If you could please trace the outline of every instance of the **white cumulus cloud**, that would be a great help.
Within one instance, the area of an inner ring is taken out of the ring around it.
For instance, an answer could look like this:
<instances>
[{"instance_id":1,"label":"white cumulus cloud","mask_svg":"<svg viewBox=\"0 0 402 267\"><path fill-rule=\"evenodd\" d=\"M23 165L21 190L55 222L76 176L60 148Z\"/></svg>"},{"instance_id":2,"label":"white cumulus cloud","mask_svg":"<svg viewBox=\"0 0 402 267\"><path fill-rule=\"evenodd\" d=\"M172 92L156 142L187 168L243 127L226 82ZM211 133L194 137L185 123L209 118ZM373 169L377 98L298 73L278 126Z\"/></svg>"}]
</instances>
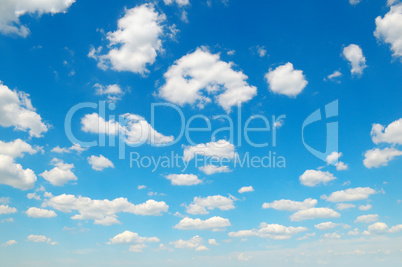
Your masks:
<instances>
[{"instance_id":1,"label":"white cumulus cloud","mask_svg":"<svg viewBox=\"0 0 402 267\"><path fill-rule=\"evenodd\" d=\"M331 181L336 179L336 177L332 174L328 172L324 172L317 170L306 170L299 178L300 181L303 185L311 187L315 186L321 183L326 184Z\"/></svg>"},{"instance_id":2,"label":"white cumulus cloud","mask_svg":"<svg viewBox=\"0 0 402 267\"><path fill-rule=\"evenodd\" d=\"M399 5L391 6L390 10L383 18L379 16L375 19L376 29L374 33L375 37L382 40L386 43L391 45L391 49L395 57L402 57L402 4L397 4ZM388 4L389 2L392 0L388 0Z\"/></svg>"},{"instance_id":3,"label":"white cumulus cloud","mask_svg":"<svg viewBox=\"0 0 402 267\"><path fill-rule=\"evenodd\" d=\"M288 199L277 200L271 203L264 203L262 206L263 209L267 209L270 208L283 211L295 211L312 208L313 207L317 204L317 200L316 199L308 198L301 202L297 201L287 200Z\"/></svg>"},{"instance_id":4,"label":"white cumulus cloud","mask_svg":"<svg viewBox=\"0 0 402 267\"><path fill-rule=\"evenodd\" d=\"M251 186L246 186L248 187L243 187L238 190L238 194L239 193L243 194L242 193L250 192L254 192L254 188Z\"/></svg>"},{"instance_id":5,"label":"white cumulus cloud","mask_svg":"<svg viewBox=\"0 0 402 267\"><path fill-rule=\"evenodd\" d=\"M357 217L355 221L353 222L358 223L370 223L375 222L379 220L379 215L377 214L370 214L368 215L364 215Z\"/></svg>"},{"instance_id":6,"label":"white cumulus cloud","mask_svg":"<svg viewBox=\"0 0 402 267\"><path fill-rule=\"evenodd\" d=\"M322 237L326 239L339 239L342 237L337 233L327 233L322 236Z\"/></svg>"},{"instance_id":7,"label":"white cumulus cloud","mask_svg":"<svg viewBox=\"0 0 402 267\"><path fill-rule=\"evenodd\" d=\"M8 205L0 205L0 215L5 214L9 214L16 213L17 211L17 209L13 207L9 207Z\"/></svg>"},{"instance_id":8,"label":"white cumulus cloud","mask_svg":"<svg viewBox=\"0 0 402 267\"><path fill-rule=\"evenodd\" d=\"M342 153L339 153L335 151L336 152L333 152L326 157L326 160L328 164L336 164L341 156L342 156Z\"/></svg>"},{"instance_id":9,"label":"white cumulus cloud","mask_svg":"<svg viewBox=\"0 0 402 267\"><path fill-rule=\"evenodd\" d=\"M175 229L184 230L210 230L217 231L224 230L226 227L231 226L229 219L227 219L217 216L215 216L208 219L204 220L197 218L198 219L187 218L183 218L178 224L174 226Z\"/></svg>"},{"instance_id":10,"label":"white cumulus cloud","mask_svg":"<svg viewBox=\"0 0 402 267\"><path fill-rule=\"evenodd\" d=\"M96 113L92 113L84 116L81 121L83 131L86 132L98 134L114 135L121 134L127 144L133 145L147 143L158 145L166 144L174 140L174 136L165 136L154 130L150 124L142 117L138 115L128 113L120 116L121 121L125 123L122 126L119 122L112 120L106 121Z\"/></svg>"},{"instance_id":11,"label":"white cumulus cloud","mask_svg":"<svg viewBox=\"0 0 402 267\"><path fill-rule=\"evenodd\" d=\"M28 217L37 218L47 218L56 217L57 215L54 211L50 210L43 209L34 207L30 207L25 213L26 213Z\"/></svg>"},{"instance_id":12,"label":"white cumulus cloud","mask_svg":"<svg viewBox=\"0 0 402 267\"><path fill-rule=\"evenodd\" d=\"M34 193L29 193L27 194L27 198L30 199L41 200L40 194L39 196L36 192L32 192Z\"/></svg>"},{"instance_id":13,"label":"white cumulus cloud","mask_svg":"<svg viewBox=\"0 0 402 267\"><path fill-rule=\"evenodd\" d=\"M20 139L16 139L16 140L10 142L6 142L0 141L0 153L4 155L7 155L13 158L19 157L23 157L25 153L32 155L36 153L42 149L39 147L32 147L31 145Z\"/></svg>"},{"instance_id":14,"label":"white cumulus cloud","mask_svg":"<svg viewBox=\"0 0 402 267\"><path fill-rule=\"evenodd\" d=\"M2 247L6 247L11 246L18 244L18 242L14 240L10 240L6 242L1 245Z\"/></svg>"},{"instance_id":15,"label":"white cumulus cloud","mask_svg":"<svg viewBox=\"0 0 402 267\"><path fill-rule=\"evenodd\" d=\"M209 196L205 198L199 197L194 197L194 198L193 202L189 205L187 207L187 213L192 214L209 214L209 210L217 209L224 210L230 210L235 208L234 203L235 198L231 196L230 197L226 197L219 195L215 195L213 196Z\"/></svg>"},{"instance_id":16,"label":"white cumulus cloud","mask_svg":"<svg viewBox=\"0 0 402 267\"><path fill-rule=\"evenodd\" d=\"M343 154L339 152L339 153L335 151L336 152L333 152L326 157L327 164L336 166L336 169L339 171L346 170L348 169L348 165L341 161L339 161L339 158L342 157Z\"/></svg>"},{"instance_id":17,"label":"white cumulus cloud","mask_svg":"<svg viewBox=\"0 0 402 267\"><path fill-rule=\"evenodd\" d=\"M189 0L163 0L166 5L173 5L171 4L175 3L180 7L182 7L190 4Z\"/></svg>"},{"instance_id":18,"label":"white cumulus cloud","mask_svg":"<svg viewBox=\"0 0 402 267\"><path fill-rule=\"evenodd\" d=\"M142 237L137 233L129 231L125 231L111 238L107 244L131 244L138 243L136 244L151 243L156 243L160 242L159 238L155 237Z\"/></svg>"},{"instance_id":19,"label":"white cumulus cloud","mask_svg":"<svg viewBox=\"0 0 402 267\"><path fill-rule=\"evenodd\" d=\"M321 223L313 226L317 229L324 231L332 229L338 226L339 224L331 222L325 222Z\"/></svg>"},{"instance_id":20,"label":"white cumulus cloud","mask_svg":"<svg viewBox=\"0 0 402 267\"><path fill-rule=\"evenodd\" d=\"M363 205L359 206L359 210L363 210L364 211L369 210L373 207L372 206L371 204L365 204L367 205Z\"/></svg>"},{"instance_id":21,"label":"white cumulus cloud","mask_svg":"<svg viewBox=\"0 0 402 267\"><path fill-rule=\"evenodd\" d=\"M11 90L0 81L0 125L4 127L13 127L17 130L25 131L29 131L30 136L41 137L43 132L44 133L48 131L48 126L42 120L41 116L37 113L35 109L32 105L28 94L24 92L19 91Z\"/></svg>"},{"instance_id":22,"label":"white cumulus cloud","mask_svg":"<svg viewBox=\"0 0 402 267\"><path fill-rule=\"evenodd\" d=\"M35 173L30 169L24 169L21 165L16 163L12 157L5 155L0 154L0 184L8 185L18 189L25 190L32 189L37 179Z\"/></svg>"},{"instance_id":23,"label":"white cumulus cloud","mask_svg":"<svg viewBox=\"0 0 402 267\"><path fill-rule=\"evenodd\" d=\"M183 160L189 161L193 159L196 155L200 155L206 157L212 157L221 159L222 158L229 159L233 159L236 157L235 146L229 142L225 140L219 140L219 141L203 144L199 144L195 146L189 146L185 147L183 154Z\"/></svg>"},{"instance_id":24,"label":"white cumulus cloud","mask_svg":"<svg viewBox=\"0 0 402 267\"><path fill-rule=\"evenodd\" d=\"M355 208L356 206L357 205L346 203L339 203L336 205L336 209L341 210L339 211L348 209L352 208Z\"/></svg>"},{"instance_id":25,"label":"white cumulus cloud","mask_svg":"<svg viewBox=\"0 0 402 267\"><path fill-rule=\"evenodd\" d=\"M377 148L375 149L369 150L365 153L363 162L366 167L369 168L377 168L383 166L387 166L389 161L393 160L394 158L402 155L402 151L399 150L395 148L387 148L381 149Z\"/></svg>"},{"instance_id":26,"label":"white cumulus cloud","mask_svg":"<svg viewBox=\"0 0 402 267\"><path fill-rule=\"evenodd\" d=\"M364 230L363 235L378 235L387 233L389 231L389 227L385 223L381 222L377 222L373 224L369 226L368 225L367 231L365 231Z\"/></svg>"},{"instance_id":27,"label":"white cumulus cloud","mask_svg":"<svg viewBox=\"0 0 402 267\"><path fill-rule=\"evenodd\" d=\"M212 165L208 165L199 167L199 170L203 172L207 175L211 175L217 173L226 173L231 172L231 171L228 166L217 166L210 164Z\"/></svg>"},{"instance_id":28,"label":"white cumulus cloud","mask_svg":"<svg viewBox=\"0 0 402 267\"><path fill-rule=\"evenodd\" d=\"M49 181L52 185L57 186L62 186L71 181L75 181L78 180L78 179L72 171L73 168L74 170L74 164L70 164L64 163L62 160L55 158L51 160L51 164L55 167L49 171L46 170L46 171L40 174L45 180Z\"/></svg>"},{"instance_id":29,"label":"white cumulus cloud","mask_svg":"<svg viewBox=\"0 0 402 267\"><path fill-rule=\"evenodd\" d=\"M30 32L26 25L22 25L19 18L27 14L40 16L47 13L54 14L67 12L67 10L76 0L43 0L39 1L31 0L1 0L0 17L0 32L4 34L10 34L17 35L22 37L26 37Z\"/></svg>"},{"instance_id":30,"label":"white cumulus cloud","mask_svg":"<svg viewBox=\"0 0 402 267\"><path fill-rule=\"evenodd\" d=\"M329 208L308 208L310 209L306 209L298 211L290 216L290 220L293 221L299 221L311 219L324 218L336 218L341 217L339 213Z\"/></svg>"},{"instance_id":31,"label":"white cumulus cloud","mask_svg":"<svg viewBox=\"0 0 402 267\"><path fill-rule=\"evenodd\" d=\"M401 144L402 146L402 118L400 119L395 121L391 123L386 127L380 124L373 124L371 132L372 141L376 144L383 143L397 144Z\"/></svg>"},{"instance_id":32,"label":"white cumulus cloud","mask_svg":"<svg viewBox=\"0 0 402 267\"><path fill-rule=\"evenodd\" d=\"M199 236L197 235L188 240L178 239L180 240L170 242L169 244L174 246L175 248L184 249L195 249L203 245L203 239Z\"/></svg>"},{"instance_id":33,"label":"white cumulus cloud","mask_svg":"<svg viewBox=\"0 0 402 267\"><path fill-rule=\"evenodd\" d=\"M302 70L295 70L292 63L289 62L284 65L279 66L273 70L271 69L267 74L266 72L265 78L269 85L270 90L275 93L285 95L290 97L294 97L301 93L308 83Z\"/></svg>"},{"instance_id":34,"label":"white cumulus cloud","mask_svg":"<svg viewBox=\"0 0 402 267\"><path fill-rule=\"evenodd\" d=\"M100 55L102 48L92 48L88 56L98 60L98 67L104 69L111 68L118 71L129 71L135 73L144 74L150 71L146 68L155 62L158 53L163 51L162 43L161 39L164 33L164 23L166 20L166 16L157 12L153 4L144 4L131 9L127 9L124 16L118 20L118 28L116 31L107 33L107 38L109 42L108 46L110 49L107 54Z\"/></svg>"},{"instance_id":35,"label":"white cumulus cloud","mask_svg":"<svg viewBox=\"0 0 402 267\"><path fill-rule=\"evenodd\" d=\"M331 74L326 77L327 78L323 80L325 80L328 79L332 81L336 81L337 79L338 78L342 76L342 73L339 71L337 70L335 71Z\"/></svg>"},{"instance_id":36,"label":"white cumulus cloud","mask_svg":"<svg viewBox=\"0 0 402 267\"><path fill-rule=\"evenodd\" d=\"M49 238L43 235L29 235L27 238L27 240L32 242L39 243L47 243L51 245L56 245L57 243L58 242L54 242Z\"/></svg>"},{"instance_id":37,"label":"white cumulus cloud","mask_svg":"<svg viewBox=\"0 0 402 267\"><path fill-rule=\"evenodd\" d=\"M366 60L363 54L362 50L358 45L354 44L350 44L350 45L344 48L343 50L343 54L346 59L350 62L352 75L361 75L366 67Z\"/></svg>"},{"instance_id":38,"label":"white cumulus cloud","mask_svg":"<svg viewBox=\"0 0 402 267\"><path fill-rule=\"evenodd\" d=\"M216 246L220 244L218 243L217 243L216 239L209 239L208 242L208 244Z\"/></svg>"},{"instance_id":39,"label":"white cumulus cloud","mask_svg":"<svg viewBox=\"0 0 402 267\"><path fill-rule=\"evenodd\" d=\"M166 179L170 180L172 185L181 186L187 186L196 185L202 183L202 182L196 175L192 174L170 174L166 176Z\"/></svg>"},{"instance_id":40,"label":"white cumulus cloud","mask_svg":"<svg viewBox=\"0 0 402 267\"><path fill-rule=\"evenodd\" d=\"M276 224L268 224L264 222L260 224L258 229L247 230L243 230L235 232L230 232L228 237L242 237L240 238L256 236L263 238L268 238L276 240L284 240L289 239L295 235L301 232L307 231L307 227L291 227L293 226L287 227L282 225Z\"/></svg>"},{"instance_id":41,"label":"white cumulus cloud","mask_svg":"<svg viewBox=\"0 0 402 267\"><path fill-rule=\"evenodd\" d=\"M212 54L204 47L200 47L194 52L186 55L175 62L164 75L166 82L163 86L159 88L159 96L164 99L172 103L182 106L186 104L194 105L198 102L198 107L202 108L206 104L212 102L212 95L216 101L225 111L230 112L232 107L252 99L257 93L257 88L249 85L246 81L248 77L242 72L233 70L233 63L228 63L220 60L219 54Z\"/></svg>"},{"instance_id":42,"label":"white cumulus cloud","mask_svg":"<svg viewBox=\"0 0 402 267\"><path fill-rule=\"evenodd\" d=\"M344 202L362 200L368 199L370 195L378 193L377 192L377 191L369 187L359 187L357 188L351 188L344 190L337 191L328 196L325 195L321 196L321 198L331 202Z\"/></svg>"},{"instance_id":43,"label":"white cumulus cloud","mask_svg":"<svg viewBox=\"0 0 402 267\"><path fill-rule=\"evenodd\" d=\"M93 155L90 157L88 157L88 162L94 170L98 171L102 171L106 168L114 168L114 164L108 159L102 155L97 156Z\"/></svg>"},{"instance_id":44,"label":"white cumulus cloud","mask_svg":"<svg viewBox=\"0 0 402 267\"><path fill-rule=\"evenodd\" d=\"M400 224L395 226L394 226L389 229L389 233L396 233L402 231L402 224Z\"/></svg>"},{"instance_id":45,"label":"white cumulus cloud","mask_svg":"<svg viewBox=\"0 0 402 267\"><path fill-rule=\"evenodd\" d=\"M125 198L117 198L113 200L103 199L105 200L97 200L86 197L63 194L58 196L54 196L48 193L48 199L46 199L42 205L45 207L49 206L56 210L66 213L77 212L77 214L73 215L70 219L79 220L94 220L94 224L107 225L120 223L117 219L117 213L123 212L146 216L155 216L162 215L162 213L167 212L169 207L164 201L158 202L154 200L147 200L146 202L136 205L130 202Z\"/></svg>"},{"instance_id":46,"label":"white cumulus cloud","mask_svg":"<svg viewBox=\"0 0 402 267\"><path fill-rule=\"evenodd\" d=\"M78 144L73 144L72 146L68 148L57 146L52 149L51 152L60 153L58 154L66 153L70 153L74 151L78 153L80 153L88 149L89 148L84 148L82 147Z\"/></svg>"},{"instance_id":47,"label":"white cumulus cloud","mask_svg":"<svg viewBox=\"0 0 402 267\"><path fill-rule=\"evenodd\" d=\"M349 3L352 5L356 5L360 3L362 1L360 0L349 0Z\"/></svg>"},{"instance_id":48,"label":"white cumulus cloud","mask_svg":"<svg viewBox=\"0 0 402 267\"><path fill-rule=\"evenodd\" d=\"M106 95L107 97L107 101L110 103L114 103L119 100L121 100L121 98L124 94L124 92L118 84L114 84L108 85L105 86L98 83L97 82L94 86L96 89L96 94L99 95Z\"/></svg>"}]
</instances>

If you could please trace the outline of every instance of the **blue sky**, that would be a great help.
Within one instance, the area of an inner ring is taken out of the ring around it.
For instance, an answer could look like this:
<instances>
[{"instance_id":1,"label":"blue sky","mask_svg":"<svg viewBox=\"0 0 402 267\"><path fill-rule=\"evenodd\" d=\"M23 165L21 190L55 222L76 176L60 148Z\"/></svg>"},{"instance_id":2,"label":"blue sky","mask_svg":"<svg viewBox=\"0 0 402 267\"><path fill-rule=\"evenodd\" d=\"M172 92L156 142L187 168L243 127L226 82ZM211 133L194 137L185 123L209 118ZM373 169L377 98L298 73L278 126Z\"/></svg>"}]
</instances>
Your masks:
<instances>
[{"instance_id":1,"label":"blue sky","mask_svg":"<svg viewBox=\"0 0 402 267\"><path fill-rule=\"evenodd\" d=\"M275 266L332 266L364 264L368 266L400 266L402 260L401 169L402 143L402 63L402 4L398 1L336 0L324 1L256 1L216 0L112 1L58 0L54 1L6 0L0 3L0 194L0 244L1 266L198 266L266 266L267 262ZM307 118L317 110L323 118L302 128ZM301 137L309 146L322 153L321 157L314 156L307 148ZM328 118L325 109L331 102L335 116ZM152 160L169 161L169 166L153 165ZM328 123L337 124L337 130L326 129ZM210 122L210 129L188 131L189 128L206 128ZM170 161L172 157L178 157L179 166ZM260 160L271 161L269 166L259 164ZM249 165L241 166L238 162L245 159ZM181 129L189 133L179 139ZM269 143L261 148L254 144ZM96 140L95 146L85 144ZM153 109L153 104L164 104Z\"/></svg>"}]
</instances>

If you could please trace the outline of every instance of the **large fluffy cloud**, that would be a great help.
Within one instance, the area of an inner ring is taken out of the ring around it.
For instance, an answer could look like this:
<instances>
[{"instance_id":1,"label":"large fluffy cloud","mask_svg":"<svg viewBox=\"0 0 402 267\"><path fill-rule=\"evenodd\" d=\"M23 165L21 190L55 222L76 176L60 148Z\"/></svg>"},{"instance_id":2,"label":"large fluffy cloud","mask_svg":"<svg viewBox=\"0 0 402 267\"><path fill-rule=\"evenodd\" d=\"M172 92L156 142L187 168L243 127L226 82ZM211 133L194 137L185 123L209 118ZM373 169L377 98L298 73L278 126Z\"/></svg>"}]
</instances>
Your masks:
<instances>
[{"instance_id":1,"label":"large fluffy cloud","mask_svg":"<svg viewBox=\"0 0 402 267\"><path fill-rule=\"evenodd\" d=\"M98 60L98 66L103 69L111 68L118 71L128 71L141 74L148 73L147 66L154 63L158 53L163 51L161 38L164 32L164 28L163 24L166 20L166 16L157 12L153 4L145 4L127 10L122 18L118 20L118 28L116 31L107 33L107 38L110 43L108 53L104 55L100 55L101 48L99 49L92 48L88 56Z\"/></svg>"},{"instance_id":2,"label":"large fluffy cloud","mask_svg":"<svg viewBox=\"0 0 402 267\"><path fill-rule=\"evenodd\" d=\"M311 187L315 186L321 183L326 184L331 181L337 178L332 174L328 172L324 172L317 170L306 170L299 178L301 184Z\"/></svg>"},{"instance_id":3,"label":"large fluffy cloud","mask_svg":"<svg viewBox=\"0 0 402 267\"><path fill-rule=\"evenodd\" d=\"M206 48L201 47L194 52L186 55L175 62L164 75L166 82L163 86L159 88L159 96L168 101L182 106L186 104L194 105L196 102L201 109L207 103L212 102L211 96L215 96L216 102L224 109L229 112L233 106L246 102L253 98L257 93L257 88L249 85L246 81L248 77L243 72L233 70L233 64L221 61L219 54L211 54Z\"/></svg>"},{"instance_id":4,"label":"large fluffy cloud","mask_svg":"<svg viewBox=\"0 0 402 267\"><path fill-rule=\"evenodd\" d=\"M5 155L0 154L0 184L3 184L11 186L15 188L23 190L27 190L33 188L37 178L34 172L30 169L24 169L21 165L16 163L12 157Z\"/></svg>"},{"instance_id":5,"label":"large fluffy cloud","mask_svg":"<svg viewBox=\"0 0 402 267\"><path fill-rule=\"evenodd\" d=\"M283 211L295 211L312 208L313 207L317 204L317 200L316 199L308 198L301 202L297 201L287 200L288 199L277 200L271 203L264 203L262 206L263 209L267 209L270 208Z\"/></svg>"},{"instance_id":6,"label":"large fluffy cloud","mask_svg":"<svg viewBox=\"0 0 402 267\"><path fill-rule=\"evenodd\" d=\"M400 119L395 121L391 123L386 127L380 124L373 124L371 132L372 140L375 144L384 143L397 144L401 144L402 146L402 118Z\"/></svg>"},{"instance_id":7,"label":"large fluffy cloud","mask_svg":"<svg viewBox=\"0 0 402 267\"><path fill-rule=\"evenodd\" d=\"M229 219L227 219L217 216L215 216L205 220L188 218L183 218L178 224L174 226L174 228L182 230L211 230L215 231L224 230L226 227L231 226Z\"/></svg>"},{"instance_id":8,"label":"large fluffy cloud","mask_svg":"<svg viewBox=\"0 0 402 267\"><path fill-rule=\"evenodd\" d=\"M44 201L43 206L45 207L49 206L55 209L67 213L75 211L79 213L74 215L70 218L78 220L94 220L94 224L108 225L120 223L117 219L117 213L123 212L128 213L132 213L138 215L144 215L157 216L168 210L169 207L164 201L158 202L154 200L149 200L144 203L135 205L131 203L125 198L117 198L113 200L94 200L86 197L62 194L58 196L54 196L48 193L49 198Z\"/></svg>"},{"instance_id":9,"label":"large fluffy cloud","mask_svg":"<svg viewBox=\"0 0 402 267\"><path fill-rule=\"evenodd\" d=\"M209 196L205 198L197 197L195 197L192 203L188 206L187 207L187 213L192 214L209 214L209 210L217 209L224 210L230 210L235 208L234 203L235 198L231 196L230 197L226 197L219 195L215 195L213 196Z\"/></svg>"},{"instance_id":10,"label":"large fluffy cloud","mask_svg":"<svg viewBox=\"0 0 402 267\"><path fill-rule=\"evenodd\" d=\"M363 187L360 187L356 188L351 188L344 190L337 191L328 196L324 195L321 198L331 202L341 202L354 201L368 199L370 195L378 193L377 192L377 191L369 187L361 188Z\"/></svg>"},{"instance_id":11,"label":"large fluffy cloud","mask_svg":"<svg viewBox=\"0 0 402 267\"><path fill-rule=\"evenodd\" d=\"M76 1L74 0L42 0L38 1L32 0L2 0L0 10L0 32L4 34L13 34L25 37L29 34L29 29L25 25L21 25L19 18L20 17L26 14L32 14L41 15L47 13L53 14L60 13L65 13L70 6Z\"/></svg>"},{"instance_id":12,"label":"large fluffy cloud","mask_svg":"<svg viewBox=\"0 0 402 267\"><path fill-rule=\"evenodd\" d=\"M377 168L381 166L385 166L389 163L388 162L392 160L396 157L402 155L402 151L399 150L395 148L389 148L381 149L377 148L375 149L369 150L365 153L363 162L366 167L369 168Z\"/></svg>"},{"instance_id":13,"label":"large fluffy cloud","mask_svg":"<svg viewBox=\"0 0 402 267\"><path fill-rule=\"evenodd\" d=\"M151 143L157 145L165 144L173 141L175 137L171 136L165 136L154 130L150 124L142 117L138 115L128 113L121 116L121 120L122 124L116 121L112 120L106 121L96 113L95 113L85 115L81 122L83 131L86 132L99 134L116 135L120 133L125 139L125 142L129 144L141 144L146 142Z\"/></svg>"},{"instance_id":14,"label":"large fluffy cloud","mask_svg":"<svg viewBox=\"0 0 402 267\"><path fill-rule=\"evenodd\" d=\"M335 218L340 217L339 213L329 208L308 208L310 209L306 209L298 211L290 216L290 220L293 221L299 221L311 219L324 218Z\"/></svg>"},{"instance_id":15,"label":"large fluffy cloud","mask_svg":"<svg viewBox=\"0 0 402 267\"><path fill-rule=\"evenodd\" d=\"M41 116L36 113L35 109L32 105L28 94L21 92L11 90L0 81L0 126L7 127L13 127L18 130L29 131L30 136L41 137L43 133L48 131L48 127L42 120Z\"/></svg>"},{"instance_id":16,"label":"large fluffy cloud","mask_svg":"<svg viewBox=\"0 0 402 267\"><path fill-rule=\"evenodd\" d=\"M379 39L391 45L391 50L393 51L393 55L398 57L402 57L402 4L397 4L399 5L391 6L390 10L383 18L379 16L375 19L376 29L374 35Z\"/></svg>"},{"instance_id":17,"label":"large fluffy cloud","mask_svg":"<svg viewBox=\"0 0 402 267\"><path fill-rule=\"evenodd\" d=\"M363 54L362 50L358 45L354 44L350 44L350 45L344 48L343 50L343 54L346 59L350 62L352 75L361 75L366 67L366 60Z\"/></svg>"},{"instance_id":18,"label":"large fluffy cloud","mask_svg":"<svg viewBox=\"0 0 402 267\"><path fill-rule=\"evenodd\" d=\"M230 232L228 235L231 237L248 237L255 236L264 238L268 238L277 240L281 240L288 239L301 232L307 231L307 227L287 227L282 225L274 224L268 224L264 222L260 224L259 229L246 230L242 230L237 232Z\"/></svg>"},{"instance_id":19,"label":"large fluffy cloud","mask_svg":"<svg viewBox=\"0 0 402 267\"><path fill-rule=\"evenodd\" d=\"M278 94L282 94L287 96L294 97L301 93L308 83L302 71L300 70L295 70L292 63L289 62L284 65L279 66L275 69L270 71L265 75L265 79L268 81L269 87L271 91Z\"/></svg>"}]
</instances>

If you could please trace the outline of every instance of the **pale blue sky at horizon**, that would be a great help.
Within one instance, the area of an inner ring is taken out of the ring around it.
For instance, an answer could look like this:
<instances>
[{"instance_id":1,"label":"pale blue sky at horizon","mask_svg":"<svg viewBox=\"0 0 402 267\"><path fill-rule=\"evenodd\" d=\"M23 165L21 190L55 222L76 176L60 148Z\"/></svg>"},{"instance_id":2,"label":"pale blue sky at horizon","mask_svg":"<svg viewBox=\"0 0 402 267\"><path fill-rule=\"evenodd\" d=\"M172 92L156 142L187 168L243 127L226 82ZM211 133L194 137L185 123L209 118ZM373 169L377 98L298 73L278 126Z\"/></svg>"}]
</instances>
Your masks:
<instances>
[{"instance_id":1,"label":"pale blue sky at horizon","mask_svg":"<svg viewBox=\"0 0 402 267\"><path fill-rule=\"evenodd\" d=\"M402 262L402 90L402 3L397 0L261 1L217 0L101 1L75 0L0 0L0 158L0 266L253 266L401 266ZM320 116L316 121L308 122L315 115Z\"/></svg>"}]
</instances>

